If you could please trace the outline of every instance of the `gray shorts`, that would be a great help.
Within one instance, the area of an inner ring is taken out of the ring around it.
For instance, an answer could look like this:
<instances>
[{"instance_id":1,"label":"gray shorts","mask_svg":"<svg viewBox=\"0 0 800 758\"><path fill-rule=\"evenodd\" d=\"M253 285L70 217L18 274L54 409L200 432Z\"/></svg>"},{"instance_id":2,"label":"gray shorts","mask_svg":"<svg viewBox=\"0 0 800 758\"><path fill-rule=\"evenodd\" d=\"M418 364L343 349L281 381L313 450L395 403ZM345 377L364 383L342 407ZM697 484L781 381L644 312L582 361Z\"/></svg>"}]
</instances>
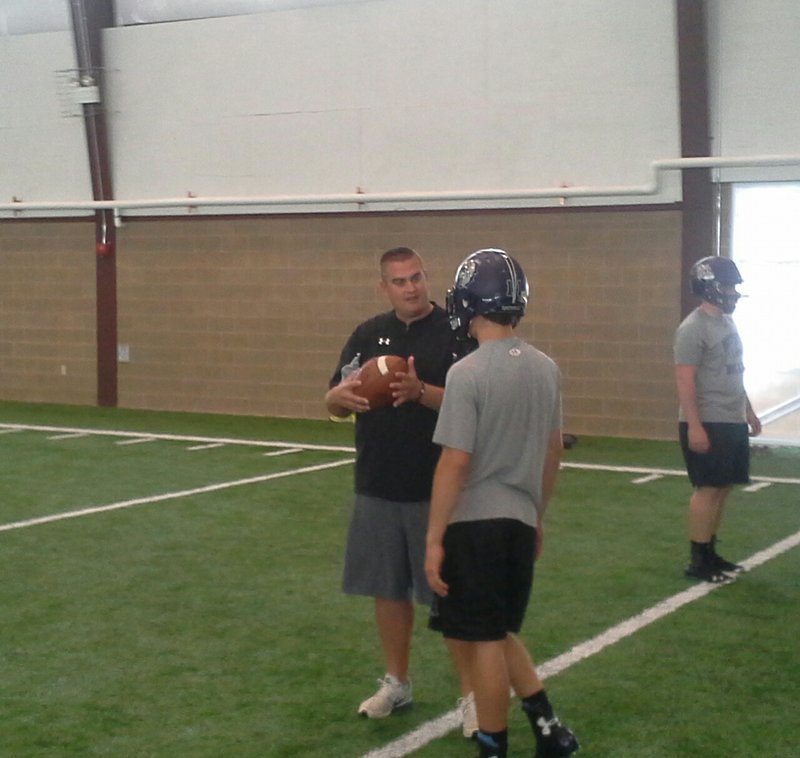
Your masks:
<instances>
[{"instance_id":1,"label":"gray shorts","mask_svg":"<svg viewBox=\"0 0 800 758\"><path fill-rule=\"evenodd\" d=\"M429 605L433 597L424 573L425 547L429 507L429 502L397 502L356 494L348 534L342 588L345 593L394 600L414 600L421 604Z\"/></svg>"}]
</instances>

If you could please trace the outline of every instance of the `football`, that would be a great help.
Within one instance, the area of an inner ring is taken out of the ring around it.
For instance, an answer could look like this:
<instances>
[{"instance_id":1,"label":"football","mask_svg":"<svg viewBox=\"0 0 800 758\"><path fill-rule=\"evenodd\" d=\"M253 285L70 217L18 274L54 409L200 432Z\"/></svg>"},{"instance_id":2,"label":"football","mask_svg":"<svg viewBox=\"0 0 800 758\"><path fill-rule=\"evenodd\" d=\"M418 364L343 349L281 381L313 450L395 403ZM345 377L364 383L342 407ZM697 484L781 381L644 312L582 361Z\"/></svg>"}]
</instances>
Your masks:
<instances>
[{"instance_id":1,"label":"football","mask_svg":"<svg viewBox=\"0 0 800 758\"><path fill-rule=\"evenodd\" d=\"M375 357L367 361L360 369L358 377L362 383L354 389L357 394L367 399L370 404L370 410L374 410L391 405L393 401L392 390L389 385L396 381L395 373L399 371L405 372L409 369L406 359L395 355L385 355Z\"/></svg>"}]
</instances>

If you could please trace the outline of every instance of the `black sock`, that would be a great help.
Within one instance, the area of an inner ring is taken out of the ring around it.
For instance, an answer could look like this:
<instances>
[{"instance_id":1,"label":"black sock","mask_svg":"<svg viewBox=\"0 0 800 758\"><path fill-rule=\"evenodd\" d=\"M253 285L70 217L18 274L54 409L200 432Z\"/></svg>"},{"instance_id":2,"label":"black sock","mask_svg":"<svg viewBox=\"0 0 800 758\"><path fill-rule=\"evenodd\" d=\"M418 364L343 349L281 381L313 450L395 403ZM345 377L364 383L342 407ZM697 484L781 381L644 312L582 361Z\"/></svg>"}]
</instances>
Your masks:
<instances>
[{"instance_id":1,"label":"black sock","mask_svg":"<svg viewBox=\"0 0 800 758\"><path fill-rule=\"evenodd\" d=\"M691 541L691 564L694 566L702 566L708 564L711 552L711 547L713 543L707 542L701 542Z\"/></svg>"},{"instance_id":2,"label":"black sock","mask_svg":"<svg viewBox=\"0 0 800 758\"><path fill-rule=\"evenodd\" d=\"M543 718L547 721L554 719L554 712L544 689L522 699L522 707L535 730L538 728L536 723L539 718Z\"/></svg>"},{"instance_id":3,"label":"black sock","mask_svg":"<svg viewBox=\"0 0 800 758\"><path fill-rule=\"evenodd\" d=\"M507 729L499 732L489 732L479 729L476 736L476 740L479 747L480 754L480 758L506 758L508 738Z\"/></svg>"}]
</instances>

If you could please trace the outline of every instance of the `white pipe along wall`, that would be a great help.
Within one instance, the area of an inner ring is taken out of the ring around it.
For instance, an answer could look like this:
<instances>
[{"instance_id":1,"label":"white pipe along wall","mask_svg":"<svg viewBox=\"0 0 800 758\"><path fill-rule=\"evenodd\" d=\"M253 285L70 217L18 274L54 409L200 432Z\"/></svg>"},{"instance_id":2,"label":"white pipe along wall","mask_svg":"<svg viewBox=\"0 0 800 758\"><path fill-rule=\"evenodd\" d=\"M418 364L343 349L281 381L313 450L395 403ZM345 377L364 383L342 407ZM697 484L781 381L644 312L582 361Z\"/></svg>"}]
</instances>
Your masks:
<instances>
[{"instance_id":1,"label":"white pipe along wall","mask_svg":"<svg viewBox=\"0 0 800 758\"><path fill-rule=\"evenodd\" d=\"M0 203L0 211L82 210L167 208L171 207L250 206L318 205L353 204L363 210L365 205L396 202L519 200L539 198L642 196L657 194L660 188L662 173L666 171L702 168L753 167L768 167L800 165L800 155L765 155L767 156L705 157L693 157L654 160L650 165L654 180L644 185L614 186L575 186L504 190L402 193L350 193L321 195L226 197L184 197L95 201L19 201Z\"/></svg>"}]
</instances>

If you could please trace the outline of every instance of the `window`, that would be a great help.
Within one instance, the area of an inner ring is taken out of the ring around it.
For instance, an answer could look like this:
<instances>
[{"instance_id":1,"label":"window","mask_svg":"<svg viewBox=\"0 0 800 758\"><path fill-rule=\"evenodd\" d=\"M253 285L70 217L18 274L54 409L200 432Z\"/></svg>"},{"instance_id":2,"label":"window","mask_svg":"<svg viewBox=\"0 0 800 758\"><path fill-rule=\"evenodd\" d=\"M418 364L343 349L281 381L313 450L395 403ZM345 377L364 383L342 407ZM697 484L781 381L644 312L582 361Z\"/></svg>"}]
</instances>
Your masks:
<instances>
[{"instance_id":1,"label":"window","mask_svg":"<svg viewBox=\"0 0 800 758\"><path fill-rule=\"evenodd\" d=\"M739 289L747 296L740 300L734 317L744 344L746 373L745 382L750 399L764 426L763 438L800 445L800 183L775 183L771 184L743 184L734 186L732 254L745 282Z\"/></svg>"}]
</instances>

